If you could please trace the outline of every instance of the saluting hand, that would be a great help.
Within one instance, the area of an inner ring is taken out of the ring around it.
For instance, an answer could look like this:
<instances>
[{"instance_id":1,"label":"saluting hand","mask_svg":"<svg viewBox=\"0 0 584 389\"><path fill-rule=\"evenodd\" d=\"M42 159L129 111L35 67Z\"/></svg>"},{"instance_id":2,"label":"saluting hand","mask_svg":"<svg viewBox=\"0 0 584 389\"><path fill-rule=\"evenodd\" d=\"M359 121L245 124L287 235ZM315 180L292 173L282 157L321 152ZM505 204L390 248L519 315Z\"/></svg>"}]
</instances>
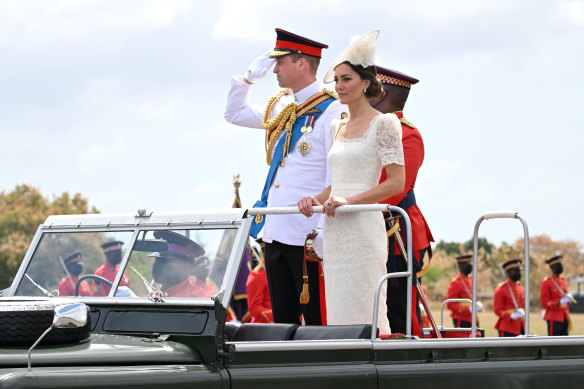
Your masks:
<instances>
[{"instance_id":1,"label":"saluting hand","mask_svg":"<svg viewBox=\"0 0 584 389\"><path fill-rule=\"evenodd\" d=\"M250 65L244 77L249 83L253 84L259 79L263 78L276 63L276 58L270 58L271 49L253 61Z\"/></svg>"}]
</instances>

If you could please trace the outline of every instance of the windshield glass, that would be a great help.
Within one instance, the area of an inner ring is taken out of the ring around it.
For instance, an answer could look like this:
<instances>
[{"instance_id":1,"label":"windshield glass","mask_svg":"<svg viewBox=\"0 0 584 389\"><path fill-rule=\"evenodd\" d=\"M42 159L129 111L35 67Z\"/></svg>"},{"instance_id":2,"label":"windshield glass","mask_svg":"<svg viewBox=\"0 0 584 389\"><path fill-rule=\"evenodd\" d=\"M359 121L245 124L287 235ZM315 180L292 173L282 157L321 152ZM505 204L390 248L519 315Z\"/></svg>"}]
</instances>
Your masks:
<instances>
[{"instance_id":1,"label":"windshield glass","mask_svg":"<svg viewBox=\"0 0 584 389\"><path fill-rule=\"evenodd\" d=\"M154 293L159 297L194 298L209 298L216 294L221 286L234 241L237 229L176 229L139 231L136 241L132 242L134 231L80 232L44 232L22 278L15 291L16 296L104 297L110 295L117 297L148 297ZM116 286L119 278L119 286L111 293L112 286ZM127 266L121 269L127 256Z\"/></svg>"},{"instance_id":2,"label":"windshield glass","mask_svg":"<svg viewBox=\"0 0 584 389\"><path fill-rule=\"evenodd\" d=\"M131 292L137 296L147 296L154 292L160 292L163 297L192 298L198 297L209 298L216 294L221 286L237 230L211 229L207 230L167 230L141 231L130 256L125 276L131 280ZM121 295L125 294L123 279L117 294Z\"/></svg>"}]
</instances>

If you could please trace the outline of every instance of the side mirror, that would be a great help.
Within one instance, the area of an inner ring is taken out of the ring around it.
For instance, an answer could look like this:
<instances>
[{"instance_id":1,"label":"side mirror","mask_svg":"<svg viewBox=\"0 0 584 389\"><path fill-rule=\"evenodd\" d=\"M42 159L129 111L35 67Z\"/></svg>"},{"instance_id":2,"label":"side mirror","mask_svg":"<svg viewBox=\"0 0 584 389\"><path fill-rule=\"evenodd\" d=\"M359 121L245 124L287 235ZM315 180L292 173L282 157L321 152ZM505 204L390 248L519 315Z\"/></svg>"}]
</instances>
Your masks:
<instances>
[{"instance_id":1,"label":"side mirror","mask_svg":"<svg viewBox=\"0 0 584 389\"><path fill-rule=\"evenodd\" d=\"M59 305L54 308L54 314L53 323L37 340L28 351L28 371L31 371L31 352L53 328L79 328L84 326L87 324L88 314L88 309L86 305L82 303L72 303L74 304Z\"/></svg>"}]
</instances>

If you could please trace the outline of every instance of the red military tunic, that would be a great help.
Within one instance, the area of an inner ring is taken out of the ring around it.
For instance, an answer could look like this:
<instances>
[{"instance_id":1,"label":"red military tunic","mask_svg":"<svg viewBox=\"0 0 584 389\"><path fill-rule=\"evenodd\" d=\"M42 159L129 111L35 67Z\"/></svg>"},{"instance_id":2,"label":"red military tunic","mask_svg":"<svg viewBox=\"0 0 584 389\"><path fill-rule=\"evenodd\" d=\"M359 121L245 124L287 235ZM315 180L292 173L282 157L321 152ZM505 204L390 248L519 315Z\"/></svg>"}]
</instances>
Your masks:
<instances>
[{"instance_id":1,"label":"red military tunic","mask_svg":"<svg viewBox=\"0 0 584 389\"><path fill-rule=\"evenodd\" d=\"M203 282L197 279L193 281L192 279L188 279L181 283L166 289L164 291L168 297L176 297L193 298L198 297L200 298L211 297L215 294L215 290L211 284Z\"/></svg>"},{"instance_id":2,"label":"red military tunic","mask_svg":"<svg viewBox=\"0 0 584 389\"><path fill-rule=\"evenodd\" d=\"M459 273L456 277L452 279L449 285L446 299L457 298L472 299L472 278L468 277L461 273ZM451 311L450 315L453 319L466 321L467 322L472 322L472 313L469 311L470 303L464 302L447 302L447 308Z\"/></svg>"},{"instance_id":3,"label":"red military tunic","mask_svg":"<svg viewBox=\"0 0 584 389\"><path fill-rule=\"evenodd\" d=\"M511 315L516 309L510 293L510 288L514 296L518 307L519 308L525 308L524 304L525 292L523 287L520 282L514 282L507 278L506 281L501 283L495 288L494 297L494 308L495 314L499 317L494 326L497 330L519 335L520 335L524 326L524 319L511 319Z\"/></svg>"},{"instance_id":4,"label":"red military tunic","mask_svg":"<svg viewBox=\"0 0 584 389\"><path fill-rule=\"evenodd\" d=\"M424 155L424 145L420 132L410 123L406 124L402 122L402 141L405 164L405 180L404 191L380 202L396 206L405 196L410 191L414 189L418 171L423 163ZM434 240L427 223L417 204L410 206L406 211L410 219L411 223L413 237L412 244L414 252L417 252L428 247ZM387 179L386 170L382 169L380 183ZM397 111L393 113L400 119L403 119L403 111ZM395 252L400 253L398 246L395 243ZM406 226L402 226L404 231Z\"/></svg>"},{"instance_id":5,"label":"red military tunic","mask_svg":"<svg viewBox=\"0 0 584 389\"><path fill-rule=\"evenodd\" d=\"M119 269L119 265L116 265L115 268L107 262L95 270L94 274L98 276L102 277L111 282L113 282L116 276ZM119 286L125 286L130 287L130 281L125 270L120 282ZM100 284L101 292L101 296L107 296L111 288L104 284Z\"/></svg>"},{"instance_id":6,"label":"red military tunic","mask_svg":"<svg viewBox=\"0 0 584 389\"><path fill-rule=\"evenodd\" d=\"M74 285L76 285L80 277L78 276L71 275L71 280L67 277L63 278L58 287L59 296L74 296ZM79 289L79 296L91 296L92 294L91 290L89 286L86 282L81 282Z\"/></svg>"},{"instance_id":7,"label":"red military tunic","mask_svg":"<svg viewBox=\"0 0 584 389\"><path fill-rule=\"evenodd\" d=\"M400 119L402 127L402 141L405 165L405 179L404 192L379 202L397 206L409 191L414 189L418 171L423 162L424 156L424 146L422 137L417 128L403 118L403 111L395 111L394 114ZM412 232L412 238L413 256L419 263L418 252L430 246L430 242L435 242L427 223L417 204L414 204L406 210L411 222ZM415 304L412 304L412 331L414 335L421 336L421 330L418 325ZM412 286L412 300L416 302L417 294L416 286ZM382 169L380 183L387 179L386 169ZM401 234L405 245L408 245L404 237L405 226L402 226L402 230ZM394 249L396 254L401 254L396 242L394 242Z\"/></svg>"},{"instance_id":8,"label":"red military tunic","mask_svg":"<svg viewBox=\"0 0 584 389\"><path fill-rule=\"evenodd\" d=\"M545 310L544 320L548 320L562 322L566 320L569 321L569 303L563 304L560 305L559 300L568 292L566 279L553 275L544 278L540 286L540 299L541 305ZM560 292L553 280L558 284L564 293Z\"/></svg>"},{"instance_id":9,"label":"red military tunic","mask_svg":"<svg viewBox=\"0 0 584 389\"><path fill-rule=\"evenodd\" d=\"M248 309L252 316L251 323L273 323L273 319L267 279L265 270L261 265L257 265L254 269L248 276L246 284L248 299Z\"/></svg>"}]
</instances>

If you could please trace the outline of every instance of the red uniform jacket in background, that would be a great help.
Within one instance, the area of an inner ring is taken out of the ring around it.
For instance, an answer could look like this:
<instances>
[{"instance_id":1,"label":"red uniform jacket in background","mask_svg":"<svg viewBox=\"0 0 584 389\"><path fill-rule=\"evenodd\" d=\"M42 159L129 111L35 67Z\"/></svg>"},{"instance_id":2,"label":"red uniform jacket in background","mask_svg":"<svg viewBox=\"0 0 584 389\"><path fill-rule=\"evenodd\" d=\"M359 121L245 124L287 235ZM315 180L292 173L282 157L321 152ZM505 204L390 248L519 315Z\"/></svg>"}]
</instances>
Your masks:
<instances>
[{"instance_id":1,"label":"red uniform jacket in background","mask_svg":"<svg viewBox=\"0 0 584 389\"><path fill-rule=\"evenodd\" d=\"M119 269L119 264L114 267L107 262L95 270L94 274L98 276L102 277L109 281L113 283ZM118 286L125 286L130 287L130 280L127 274L125 270ZM110 289L110 287L102 283L100 286L101 290L101 296L108 296Z\"/></svg>"},{"instance_id":2,"label":"red uniform jacket in background","mask_svg":"<svg viewBox=\"0 0 584 389\"><path fill-rule=\"evenodd\" d=\"M248 308L252 318L251 323L273 323L273 319L267 279L265 270L260 264L248 275L246 285L248 300Z\"/></svg>"},{"instance_id":3,"label":"red uniform jacket in background","mask_svg":"<svg viewBox=\"0 0 584 389\"><path fill-rule=\"evenodd\" d=\"M559 301L568 290L566 280L563 278L552 274L551 276L545 277L540 286L540 299L541 305L546 311L544 317L545 320L549 320L561 322L569 319L568 303L560 305ZM563 292L560 292L554 283L554 279L558 286L559 285Z\"/></svg>"},{"instance_id":4,"label":"red uniform jacket in background","mask_svg":"<svg viewBox=\"0 0 584 389\"><path fill-rule=\"evenodd\" d=\"M80 277L78 276L71 275L71 281L67 276L62 280L58 286L59 296L74 296L74 285L76 285ZM92 292L87 282L82 282L79 287L79 296L92 296Z\"/></svg>"},{"instance_id":5,"label":"red uniform jacket in background","mask_svg":"<svg viewBox=\"0 0 584 389\"><path fill-rule=\"evenodd\" d=\"M472 279L460 273L454 278L453 278L449 285L446 299L457 298L472 299ZM450 316L454 319L467 321L468 322L472 322L472 313L469 311L470 303L464 302L447 302L447 307L451 312Z\"/></svg>"},{"instance_id":6,"label":"red uniform jacket in background","mask_svg":"<svg viewBox=\"0 0 584 389\"><path fill-rule=\"evenodd\" d=\"M498 317L494 327L498 330L508 332L513 334L520 335L523 327L524 329L524 319L511 319L511 315L516 309L512 298L510 294L510 288L515 298L518 308L525 308L525 292L523 287L520 282L514 282L507 278L506 281L501 283L495 288L494 297L494 309L495 313Z\"/></svg>"},{"instance_id":7,"label":"red uniform jacket in background","mask_svg":"<svg viewBox=\"0 0 584 389\"><path fill-rule=\"evenodd\" d=\"M405 164L405 183L403 192L379 202L396 206L405 196L409 191L414 189L418 171L422 164L424 159L424 146L422 138L417 128L408 125L402 122L402 140ZM412 245L414 252L417 252L428 247L434 240L427 223L417 204L415 204L406 210L411 222L413 238ZM386 170L382 169L380 183L387 179ZM393 112L399 119L403 119L403 111ZM398 246L394 243L396 253L400 253ZM405 228L406 226L402 226L402 239ZM406 243L404 238L404 245Z\"/></svg>"}]
</instances>

